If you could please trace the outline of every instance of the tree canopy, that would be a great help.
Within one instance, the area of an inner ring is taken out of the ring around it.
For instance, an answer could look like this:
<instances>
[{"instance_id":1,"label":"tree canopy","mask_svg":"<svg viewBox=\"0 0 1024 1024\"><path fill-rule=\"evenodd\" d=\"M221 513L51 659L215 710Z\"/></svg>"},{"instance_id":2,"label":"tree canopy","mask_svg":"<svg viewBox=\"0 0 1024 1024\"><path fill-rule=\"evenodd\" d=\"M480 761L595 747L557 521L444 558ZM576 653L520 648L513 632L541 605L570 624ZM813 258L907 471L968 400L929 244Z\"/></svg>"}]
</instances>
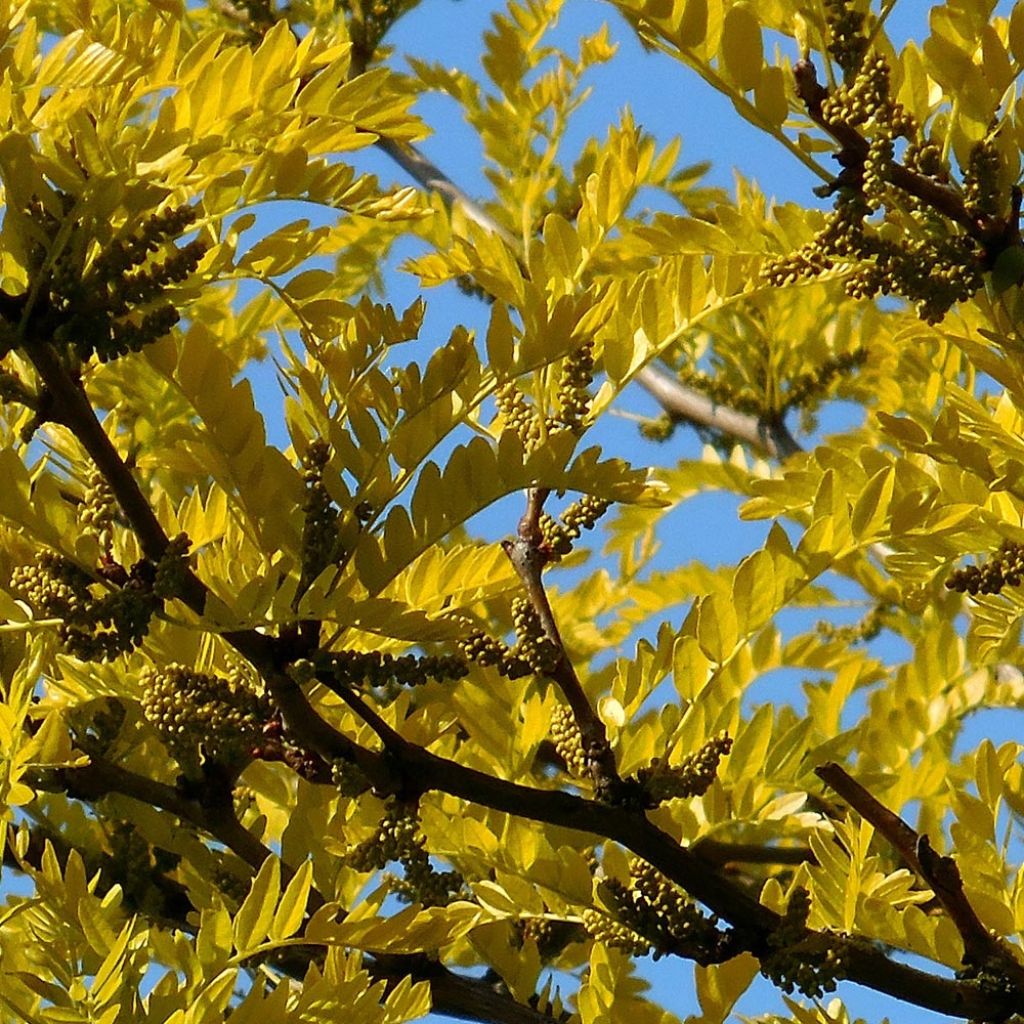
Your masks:
<instances>
[{"instance_id":1,"label":"tree canopy","mask_svg":"<svg viewBox=\"0 0 1024 1024\"><path fill-rule=\"evenodd\" d=\"M549 41L564 0L511 0L486 34L483 72L390 55L387 33L417 0L0 0L0 801L5 905L0 911L0 1022L394 1024L428 1013L510 1024L666 1023L681 1019L648 997L641 958L666 958L697 995L692 1024L723 1024L759 973L785 995L764 1021L822 1024L850 1020L841 999L859 985L885 995L897 1020L919 1006L953 1018L1003 1023L1024 1008L1024 744L963 737L977 711L1024 709L1024 249L1020 236L1024 4L999 17L993 0L952 0L931 10L927 38L894 48L885 31L893 0L611 0L608 26L566 53ZM725 94L743 119L821 181L802 203L776 203L742 175L728 195L625 112L574 152L565 141L594 66L616 61L616 35L633 31L653 56ZM686 504L711 490L737 496L743 519L765 521L764 543L731 565L665 562L672 530L712 531ZM417 99L434 92L452 99L481 144L489 193L474 197L422 154ZM441 339L422 329L432 289L458 287L477 302ZM421 299L395 309L381 267L405 240ZM626 389L651 394L662 414L639 424L619 419L615 452L604 429ZM364 148L382 149L412 184L391 187L356 168ZM840 399L859 411L853 427L822 437L817 415ZM255 394L246 372L271 361L280 391ZM270 402L281 402L288 443L268 441ZM695 457L678 440L695 429L705 444ZM777 693L759 681L800 678Z\"/></svg>"}]
</instances>

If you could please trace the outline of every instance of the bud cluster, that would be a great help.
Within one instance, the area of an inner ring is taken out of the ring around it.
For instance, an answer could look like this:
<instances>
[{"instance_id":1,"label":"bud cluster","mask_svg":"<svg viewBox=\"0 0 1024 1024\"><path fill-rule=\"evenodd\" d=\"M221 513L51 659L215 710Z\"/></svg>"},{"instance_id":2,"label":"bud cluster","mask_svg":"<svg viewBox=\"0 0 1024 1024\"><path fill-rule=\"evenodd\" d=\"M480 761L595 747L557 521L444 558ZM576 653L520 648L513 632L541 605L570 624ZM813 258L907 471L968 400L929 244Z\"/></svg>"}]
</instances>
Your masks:
<instances>
[{"instance_id":1,"label":"bud cluster","mask_svg":"<svg viewBox=\"0 0 1024 1024\"><path fill-rule=\"evenodd\" d=\"M547 917L523 917L515 922L513 940L517 948L522 948L529 940L536 944L541 963L548 964L559 956L570 943L583 941L587 934L585 929L577 922Z\"/></svg>"},{"instance_id":2,"label":"bud cluster","mask_svg":"<svg viewBox=\"0 0 1024 1024\"><path fill-rule=\"evenodd\" d=\"M659 443L664 443L672 438L678 422L665 412L655 417L646 419L640 423L639 429L642 436L648 440Z\"/></svg>"},{"instance_id":3,"label":"bud cluster","mask_svg":"<svg viewBox=\"0 0 1024 1024\"><path fill-rule=\"evenodd\" d=\"M717 917L707 916L668 879L649 864L637 859L631 863L630 882L627 886L615 879L608 879L599 884L598 890L603 900L615 914L619 923L639 935L653 947L655 958L670 952L679 953L701 960L722 946L727 936L719 930Z\"/></svg>"},{"instance_id":4,"label":"bud cluster","mask_svg":"<svg viewBox=\"0 0 1024 1024\"><path fill-rule=\"evenodd\" d=\"M191 544L190 539L186 533L182 532L170 539L156 567L153 588L154 594L165 601L180 596L184 588L189 569L188 555Z\"/></svg>"},{"instance_id":5,"label":"bud cluster","mask_svg":"<svg viewBox=\"0 0 1024 1024\"><path fill-rule=\"evenodd\" d=\"M468 674L469 668L464 658L450 655L436 656L395 655L373 651L369 652L343 651L329 653L331 671L339 683L348 686L390 687L395 685L408 686L420 686L431 680L447 681L462 678Z\"/></svg>"},{"instance_id":6,"label":"bud cluster","mask_svg":"<svg viewBox=\"0 0 1024 1024\"><path fill-rule=\"evenodd\" d=\"M331 764L331 781L343 797L355 798L369 791L371 784L365 774L355 762L343 759L336 759Z\"/></svg>"},{"instance_id":7,"label":"bud cluster","mask_svg":"<svg viewBox=\"0 0 1024 1024\"><path fill-rule=\"evenodd\" d=\"M514 382L510 380L495 390L496 403L507 428L517 432L527 453L533 451L545 436L562 431L570 431L577 435L582 434L586 428L592 400L590 390L594 376L594 347L592 342L586 342L568 354L563 361L556 396L557 414L544 417Z\"/></svg>"},{"instance_id":8,"label":"bud cluster","mask_svg":"<svg viewBox=\"0 0 1024 1024\"><path fill-rule=\"evenodd\" d=\"M724 732L705 742L697 751L684 757L679 765L671 766L657 758L649 766L638 771L636 778L649 802L656 805L673 798L687 798L704 795L715 780L721 759L730 752L733 740Z\"/></svg>"},{"instance_id":9,"label":"bud cluster","mask_svg":"<svg viewBox=\"0 0 1024 1024\"><path fill-rule=\"evenodd\" d=\"M810 998L819 998L826 993L835 990L837 982L845 976L843 948L839 941L822 941L822 937L808 931L807 924L811 906L810 896L807 889L798 886L791 894L784 914L778 926L768 938L770 952L761 958L760 972L786 993L791 993L796 989Z\"/></svg>"},{"instance_id":10,"label":"bud cluster","mask_svg":"<svg viewBox=\"0 0 1024 1024\"><path fill-rule=\"evenodd\" d=\"M317 439L311 442L302 458L303 479L305 486L305 496L301 556L301 570L299 592L304 592L308 587L327 566L337 563L344 555L338 532L338 526L340 515L323 483L323 474L331 455L330 446L322 440Z\"/></svg>"},{"instance_id":11,"label":"bud cluster","mask_svg":"<svg viewBox=\"0 0 1024 1024\"><path fill-rule=\"evenodd\" d=\"M825 0L825 12L828 29L828 52L843 71L844 78L850 80L861 66L867 50L868 43L864 31L865 15L855 8L851 0Z\"/></svg>"},{"instance_id":12,"label":"bud cluster","mask_svg":"<svg viewBox=\"0 0 1024 1024\"><path fill-rule=\"evenodd\" d=\"M651 950L651 943L636 931L607 914L597 909L588 907L581 910L580 916L583 927L591 937L607 946L623 950L633 956L646 956Z\"/></svg>"},{"instance_id":13,"label":"bud cluster","mask_svg":"<svg viewBox=\"0 0 1024 1024\"><path fill-rule=\"evenodd\" d=\"M849 644L871 640L878 636L884 624L886 614L891 610L891 606L886 604L879 604L874 607L857 623L847 626L837 626L827 621L819 621L816 625L816 631L824 640L838 640L844 643Z\"/></svg>"},{"instance_id":14,"label":"bud cluster","mask_svg":"<svg viewBox=\"0 0 1024 1024\"><path fill-rule=\"evenodd\" d=\"M611 505L609 500L587 494L570 504L561 514L557 520L548 513L542 513L539 522L545 548L551 558L557 560L571 552L574 541L580 537L583 530L591 530Z\"/></svg>"},{"instance_id":15,"label":"bud cluster","mask_svg":"<svg viewBox=\"0 0 1024 1024\"><path fill-rule=\"evenodd\" d=\"M516 597L512 603L512 618L517 640L513 647L479 630L475 630L457 643L464 658L484 666L493 666L504 678L517 679L532 674L550 676L557 668L561 653L557 645L545 634L539 615L530 600L524 597Z\"/></svg>"},{"instance_id":16,"label":"bud cluster","mask_svg":"<svg viewBox=\"0 0 1024 1024\"><path fill-rule=\"evenodd\" d=\"M985 138L975 144L971 150L963 178L964 199L967 210L975 217L980 219L997 217L1001 213L999 197L1000 193L999 180L1001 169L1001 160L997 149L992 138Z\"/></svg>"},{"instance_id":17,"label":"bud cluster","mask_svg":"<svg viewBox=\"0 0 1024 1024\"><path fill-rule=\"evenodd\" d=\"M964 219L950 216L947 207L932 200L935 195L954 197L940 148L925 138L915 117L891 97L891 70L884 55L864 53L868 40L863 34L863 17L840 0L830 0L829 21L834 36L829 50L844 69L845 81L830 93L815 81L813 68L805 60L797 66L798 89L813 116L843 145L837 157L843 169L837 179L818 194L836 194L835 209L817 236L796 252L766 264L761 274L770 284L781 286L843 266L850 270L845 282L847 293L861 299L892 293L914 301L919 316L930 322L940 321L950 307L971 297L983 284L983 273L994 257L986 246L1006 204L999 187L1000 160L990 140L977 145L965 169L961 193L965 213L972 215L978 231L969 230ZM904 164L898 168L895 156L897 139L905 140ZM887 213L879 224L866 219L881 208ZM919 188L908 182L908 172L920 180Z\"/></svg>"},{"instance_id":18,"label":"bud cluster","mask_svg":"<svg viewBox=\"0 0 1024 1024\"><path fill-rule=\"evenodd\" d=\"M555 671L561 656L559 647L546 636L539 616L531 601L525 597L516 597L512 602L512 612L513 624L517 637L517 642L513 650L513 655L529 664L532 671L539 675L550 675Z\"/></svg>"},{"instance_id":19,"label":"bud cluster","mask_svg":"<svg viewBox=\"0 0 1024 1024\"><path fill-rule=\"evenodd\" d=\"M526 452L532 452L541 441L543 434L540 417L521 390L511 380L495 390L495 397L499 411L503 417L507 427L517 433Z\"/></svg>"},{"instance_id":20,"label":"bud cluster","mask_svg":"<svg viewBox=\"0 0 1024 1024\"><path fill-rule=\"evenodd\" d=\"M866 348L858 347L848 351L828 356L815 368L800 373L783 383L774 396L764 382L758 388L751 384L737 385L721 376L716 376L687 366L676 373L680 382L707 395L718 403L755 417L779 417L793 409L812 410L831 392L838 379L849 374L867 361L868 353ZM818 273L826 269L818 251L806 247L776 263L776 267L786 266L786 281L796 280L803 272ZM834 214L826 233L832 246L838 250L848 248L844 235L850 226L843 211L843 215ZM651 440L662 441L671 435L674 424L670 417L663 416L659 419L646 422L641 428L642 433ZM850 254L854 247L849 243Z\"/></svg>"},{"instance_id":21,"label":"bud cluster","mask_svg":"<svg viewBox=\"0 0 1024 1024\"><path fill-rule=\"evenodd\" d=\"M590 410L592 397L589 389L593 382L594 362L594 348L592 342L587 342L569 354L564 360L557 395L559 411L558 421L561 426L578 434L582 433Z\"/></svg>"},{"instance_id":22,"label":"bud cluster","mask_svg":"<svg viewBox=\"0 0 1024 1024\"><path fill-rule=\"evenodd\" d=\"M272 708L266 699L238 681L212 674L198 673L182 665L173 664L160 669L150 669L141 678L141 703L145 716L155 727L187 776L196 776L207 759L230 765L246 759L262 737L263 726L272 717Z\"/></svg>"},{"instance_id":23,"label":"bud cluster","mask_svg":"<svg viewBox=\"0 0 1024 1024\"><path fill-rule=\"evenodd\" d=\"M195 271L206 252L206 244L195 240L178 249L170 243L193 223L196 211L190 206L170 207L146 219L137 235L112 240L85 269L73 246L68 246L53 262L46 285L49 312L53 319L47 326L54 340L71 346L83 360L94 354L103 362L137 350L168 333L181 317L172 303L160 301L169 288L186 280ZM163 260L154 260L152 256L169 245L170 251Z\"/></svg>"},{"instance_id":24,"label":"bud cluster","mask_svg":"<svg viewBox=\"0 0 1024 1024\"><path fill-rule=\"evenodd\" d=\"M828 357L813 370L801 373L790 380L784 394L782 405L778 412L784 412L794 408L806 408L827 394L837 378L848 374L865 363L869 352L861 346L849 351Z\"/></svg>"},{"instance_id":25,"label":"bud cluster","mask_svg":"<svg viewBox=\"0 0 1024 1024\"><path fill-rule=\"evenodd\" d=\"M462 893L463 877L456 871L439 872L431 865L415 809L395 799L390 799L375 835L356 846L345 857L346 865L362 873L381 869L391 862L402 863L404 878L388 874L387 881L399 896L425 906L446 905Z\"/></svg>"},{"instance_id":26,"label":"bud cluster","mask_svg":"<svg viewBox=\"0 0 1024 1024\"><path fill-rule=\"evenodd\" d=\"M530 652L531 645L528 637L524 648L522 635L534 633L540 638L542 634L540 624L529 612L522 612L520 604L514 601L512 610L513 618L516 622L517 641L514 647L510 647L505 641L489 635L480 630L475 630L458 642L459 649L466 659L479 665L492 667L507 679L520 679L537 671L530 663L528 653L536 659L544 653L545 647ZM471 621L466 617L465 623L471 626Z\"/></svg>"},{"instance_id":27,"label":"bud cluster","mask_svg":"<svg viewBox=\"0 0 1024 1024\"><path fill-rule=\"evenodd\" d=\"M564 705L559 705L554 710L551 717L550 732L552 742L558 755L563 760L570 775L576 778L586 778L588 774L588 762L581 733L570 708Z\"/></svg>"},{"instance_id":28,"label":"bud cluster","mask_svg":"<svg viewBox=\"0 0 1024 1024\"><path fill-rule=\"evenodd\" d=\"M972 595L999 593L1004 586L1019 586L1024 575L1024 545L1005 539L996 553L979 565L970 565L953 571L945 582L946 588L961 593L968 593Z\"/></svg>"},{"instance_id":29,"label":"bud cluster","mask_svg":"<svg viewBox=\"0 0 1024 1024\"><path fill-rule=\"evenodd\" d=\"M53 552L44 552L35 564L17 567L11 575L12 586L23 594L37 615L63 619L57 633L63 645L74 656L85 661L107 661L134 650L147 634L151 618L161 603L153 591L154 567L147 561L137 562L127 574L119 567L107 577L119 576L118 585L96 596L91 589L95 582L86 572L69 560Z\"/></svg>"},{"instance_id":30,"label":"bud cluster","mask_svg":"<svg viewBox=\"0 0 1024 1024\"><path fill-rule=\"evenodd\" d=\"M530 665L525 659L519 658L508 644L477 629L456 643L465 658L482 666L493 666L499 674L510 679L517 679L529 675L533 671Z\"/></svg>"},{"instance_id":31,"label":"bud cluster","mask_svg":"<svg viewBox=\"0 0 1024 1024\"><path fill-rule=\"evenodd\" d=\"M78 519L84 533L96 536L101 550L109 554L111 550L113 538L113 525L118 509L117 501L110 486L101 472L93 466L87 474L83 496L78 512Z\"/></svg>"}]
</instances>

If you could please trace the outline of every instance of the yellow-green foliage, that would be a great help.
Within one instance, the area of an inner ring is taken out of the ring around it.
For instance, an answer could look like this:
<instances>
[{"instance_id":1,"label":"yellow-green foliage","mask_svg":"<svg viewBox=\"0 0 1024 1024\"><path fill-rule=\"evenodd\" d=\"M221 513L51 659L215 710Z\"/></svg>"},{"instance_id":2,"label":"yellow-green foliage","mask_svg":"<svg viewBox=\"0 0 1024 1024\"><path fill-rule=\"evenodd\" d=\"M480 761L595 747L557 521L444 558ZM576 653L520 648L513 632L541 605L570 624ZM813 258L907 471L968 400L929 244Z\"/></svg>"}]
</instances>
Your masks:
<instances>
[{"instance_id":1,"label":"yellow-green foliage","mask_svg":"<svg viewBox=\"0 0 1024 1024\"><path fill-rule=\"evenodd\" d=\"M890 994L893 1020L924 1007L961 1019L1004 1020L1024 1006L1024 743L963 742L963 724L981 710L1024 711L1024 249L1018 232L1024 3L1002 18L983 0L935 6L926 39L893 47L881 11L860 0L610 0L607 26L563 53L549 35L568 0L510 0L485 35L483 70L385 62L393 23L421 15L414 0L0 0L0 885L0 1022L391 1024L435 1012L497 1022L678 1021L648 996L634 960L645 951L694 969L695 1022L725 1022L759 971L782 991L776 1021L848 1020L843 1003L808 1003L849 980ZM611 62L629 31L685 81L696 73L822 183L805 204L775 204L743 177L731 197L679 162L680 141L654 138L625 111L571 158L564 142L593 68ZM476 202L422 157L418 97L443 92L479 138L491 192ZM672 535L714 530L689 503L714 490L736 498L741 519L766 521L763 544L729 564L670 564ZM472 322L425 329L431 289L453 282L480 301ZM404 267L425 295L389 306L382 266L397 239L417 242ZM612 413L639 380L665 409L642 427L658 450ZM371 145L397 159L418 184L390 188L354 166ZM837 397L859 408L858 425L812 443L818 413ZM615 421L636 464L606 455L591 434ZM272 358L282 397L255 391L245 371ZM681 456L690 426L707 444Z\"/></svg>"}]
</instances>

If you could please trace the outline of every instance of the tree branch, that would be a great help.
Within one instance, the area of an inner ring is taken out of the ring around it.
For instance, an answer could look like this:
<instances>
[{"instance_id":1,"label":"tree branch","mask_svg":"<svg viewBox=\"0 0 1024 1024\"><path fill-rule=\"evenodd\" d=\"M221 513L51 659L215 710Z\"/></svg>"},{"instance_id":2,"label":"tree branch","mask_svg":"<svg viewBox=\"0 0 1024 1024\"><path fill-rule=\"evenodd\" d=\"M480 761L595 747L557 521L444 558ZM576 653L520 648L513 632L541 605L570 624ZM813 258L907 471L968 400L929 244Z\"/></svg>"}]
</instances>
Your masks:
<instances>
[{"instance_id":1,"label":"tree branch","mask_svg":"<svg viewBox=\"0 0 1024 1024\"><path fill-rule=\"evenodd\" d=\"M930 888L956 927L964 943L964 965L1004 972L1024 997L1024 968L1009 949L985 927L967 898L959 870L953 857L937 855L926 835L919 834L899 816L887 808L836 763L830 762L815 768L815 773L850 804L866 821L870 822Z\"/></svg>"},{"instance_id":2,"label":"tree branch","mask_svg":"<svg viewBox=\"0 0 1024 1024\"><path fill-rule=\"evenodd\" d=\"M772 420L762 419L718 403L705 394L675 380L650 365L639 370L635 379L659 404L671 420L713 430L780 460L803 450L781 419Z\"/></svg>"},{"instance_id":3,"label":"tree branch","mask_svg":"<svg viewBox=\"0 0 1024 1024\"><path fill-rule=\"evenodd\" d=\"M527 508L519 523L516 539L503 542L505 552L520 578L546 638L556 652L555 662L547 673L565 696L581 734L584 752L598 792L613 801L623 796L623 788L612 748L608 741L604 726L592 707L564 645L542 579L543 570L549 559L543 550L543 536L540 523L543 506L549 494L546 488L530 488L527 493Z\"/></svg>"},{"instance_id":4,"label":"tree branch","mask_svg":"<svg viewBox=\"0 0 1024 1024\"><path fill-rule=\"evenodd\" d=\"M483 1024L562 1024L551 1016L518 1002L483 979L460 976L426 955L377 955L363 962L372 978L384 981L389 990L406 977L430 983L432 1010ZM180 813L189 810L188 804L175 804L173 789L100 761L92 774L84 768L67 770L76 774L77 791L67 790L69 796L91 801L113 791L149 803L149 797L158 797L175 805L162 808L206 831L205 824ZM47 843L52 847L63 870L74 847L58 835L44 835L37 829L32 831L22 856L15 852L16 835L10 830L3 851L3 866L19 871L41 869ZM161 896L161 906L157 915L161 925L191 934L196 930L188 916L195 911L182 884L156 872L149 881ZM215 837L257 871L270 851L249 834L232 815L233 825L224 822ZM309 953L290 967L286 959L284 971L302 981L309 963ZM324 904L323 897L314 888L307 907L311 913ZM119 882L129 901L133 894L129 881L114 877L109 880ZM114 863L106 856L101 867L102 879L110 875ZM88 851L78 851L87 864L94 860ZM155 913L149 906L138 911L153 919ZM282 861L282 873L287 878L293 874Z\"/></svg>"},{"instance_id":5,"label":"tree branch","mask_svg":"<svg viewBox=\"0 0 1024 1024\"><path fill-rule=\"evenodd\" d=\"M773 458L782 459L803 450L781 420L768 422L714 402L708 396L671 379L649 365L638 371L635 379L659 404L672 419L716 431L764 452ZM522 246L515 237L412 144L382 138L375 144L425 189L436 191L450 208L457 207L472 221L500 238L518 255Z\"/></svg>"},{"instance_id":6,"label":"tree branch","mask_svg":"<svg viewBox=\"0 0 1024 1024\"><path fill-rule=\"evenodd\" d=\"M969 212L961 192L893 160L884 173L890 182L908 195L915 197L961 227L985 249L989 261L993 262L1000 251L1020 242L1018 227L1019 199L1014 198L1014 210L1009 217L981 216ZM846 123L830 121L824 116L823 103L829 95L829 90L818 82L814 65L808 60L800 60L794 67L796 91L812 120L839 144L840 151L837 157L844 169L862 167L870 149L867 139L854 127Z\"/></svg>"}]
</instances>

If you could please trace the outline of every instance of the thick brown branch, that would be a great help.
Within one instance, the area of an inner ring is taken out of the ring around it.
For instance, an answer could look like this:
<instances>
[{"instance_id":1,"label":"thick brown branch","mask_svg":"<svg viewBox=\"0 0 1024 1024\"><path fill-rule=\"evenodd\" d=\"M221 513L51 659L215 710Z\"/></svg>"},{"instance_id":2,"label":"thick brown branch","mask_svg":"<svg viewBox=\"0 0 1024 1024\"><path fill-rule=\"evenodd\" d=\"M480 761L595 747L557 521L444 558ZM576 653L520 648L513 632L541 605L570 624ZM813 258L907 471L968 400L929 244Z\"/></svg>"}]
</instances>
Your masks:
<instances>
[{"instance_id":1,"label":"thick brown branch","mask_svg":"<svg viewBox=\"0 0 1024 1024\"><path fill-rule=\"evenodd\" d=\"M405 977L430 983L432 1009L459 1018L497 1024L560 1024L553 1017L519 1003L484 980L460 976L424 954L367 958L363 964L374 980L382 980L391 988ZM89 767L95 770L75 769L64 778L78 779L67 795L89 800L114 792L149 802L149 796L175 805L163 808L186 820L182 813L194 806L190 802L176 803L174 790L101 761ZM187 896L187 890L172 879L155 873L150 882L161 894L161 905L156 911L149 905L141 912L189 935L196 930L188 915L195 911ZM15 833L10 830L3 852L3 866L18 871L41 869L47 842L52 847L63 870L73 848L60 835L45 835L37 829L32 831L22 856L15 855ZM257 871L270 851L249 834L233 816L219 825L216 838ZM320 953L319 947L309 947L310 951L293 963L287 957L282 965L285 971L300 980L305 976L310 957ZM115 877L107 878L113 866L107 856L102 866L105 885L118 880L130 900L131 884ZM323 906L323 897L314 890L309 901L310 913ZM78 851L88 866L94 857L87 851ZM285 879L293 873L282 863ZM292 955L307 948L297 946ZM204 823L191 821L200 828Z\"/></svg>"},{"instance_id":2,"label":"thick brown branch","mask_svg":"<svg viewBox=\"0 0 1024 1024\"><path fill-rule=\"evenodd\" d=\"M734 882L709 869L706 862L648 821L643 811L613 806L556 791L537 790L499 779L448 760L411 745L403 757L403 771L412 772L422 790L434 789L508 814L612 839L648 862L746 936L745 946L756 955L766 952L768 937L781 920L777 914L761 904ZM938 977L889 959L882 950L851 942L843 951L847 979L906 1002L952 1016L997 1019L1014 1011L1014 997L988 991L973 983Z\"/></svg>"},{"instance_id":3,"label":"thick brown branch","mask_svg":"<svg viewBox=\"0 0 1024 1024\"><path fill-rule=\"evenodd\" d=\"M73 379L63 364L56 350L47 341L35 339L26 343L25 350L51 399L49 413L51 418L71 430L87 452L113 491L121 508L137 536L144 554L153 561L159 561L168 544L168 538L133 476L99 422L80 382ZM185 601L195 610L201 612L205 598L198 580L189 580Z\"/></svg>"},{"instance_id":4,"label":"thick brown branch","mask_svg":"<svg viewBox=\"0 0 1024 1024\"><path fill-rule=\"evenodd\" d=\"M832 762L817 767L814 772L842 797L867 821L872 824L930 888L956 927L964 943L964 963L978 968L998 969L1011 977L1014 985L1024 996L1024 968L1007 948L985 927L967 898L959 870L953 857L937 855L926 836L918 833L900 817L882 804L838 764Z\"/></svg>"},{"instance_id":5,"label":"thick brown branch","mask_svg":"<svg viewBox=\"0 0 1024 1024\"><path fill-rule=\"evenodd\" d=\"M436 1012L463 1019L500 1024L560 1024L555 1018L530 1006L517 1002L486 979L469 978L456 974L439 963L420 956L378 956L374 961L373 974L397 983L407 976L416 981L429 981L433 1007Z\"/></svg>"}]
</instances>

